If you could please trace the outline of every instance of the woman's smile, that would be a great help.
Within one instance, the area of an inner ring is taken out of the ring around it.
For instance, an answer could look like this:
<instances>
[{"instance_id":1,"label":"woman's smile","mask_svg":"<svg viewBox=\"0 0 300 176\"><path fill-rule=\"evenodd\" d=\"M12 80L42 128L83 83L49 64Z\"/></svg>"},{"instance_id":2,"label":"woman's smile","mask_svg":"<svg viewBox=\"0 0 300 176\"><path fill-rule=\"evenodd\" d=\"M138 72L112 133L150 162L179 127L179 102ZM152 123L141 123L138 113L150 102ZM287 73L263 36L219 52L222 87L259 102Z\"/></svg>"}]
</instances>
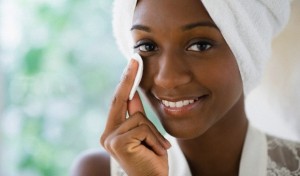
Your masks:
<instances>
[{"instance_id":1,"label":"woman's smile","mask_svg":"<svg viewBox=\"0 0 300 176\"><path fill-rule=\"evenodd\" d=\"M208 95L207 94L196 97L182 98L167 98L169 97L163 98L157 98L157 99L160 104L160 108L163 112L169 116L177 118L185 118L189 113L189 112L193 111L194 108L200 109L205 101L208 97Z\"/></svg>"}]
</instances>

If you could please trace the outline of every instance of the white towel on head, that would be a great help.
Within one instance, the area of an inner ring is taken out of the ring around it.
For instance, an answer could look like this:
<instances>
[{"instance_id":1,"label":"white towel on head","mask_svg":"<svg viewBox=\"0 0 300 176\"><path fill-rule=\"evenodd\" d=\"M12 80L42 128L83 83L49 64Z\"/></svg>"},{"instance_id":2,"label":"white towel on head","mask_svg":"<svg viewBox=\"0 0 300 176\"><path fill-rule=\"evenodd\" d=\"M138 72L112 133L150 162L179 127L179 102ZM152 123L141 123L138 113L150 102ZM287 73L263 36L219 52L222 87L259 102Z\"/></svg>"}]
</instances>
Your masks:
<instances>
[{"instance_id":1,"label":"white towel on head","mask_svg":"<svg viewBox=\"0 0 300 176\"><path fill-rule=\"evenodd\" d=\"M290 0L201 0L209 14L220 30L222 34L236 58L243 82L244 90L246 95L255 87L261 78L262 72L267 60L270 56L271 52L271 41L275 35L279 33L287 23L290 11ZM133 40L130 31L132 25L133 15L137 0L115 0L113 15L113 28L117 43L122 53L128 58L133 54Z\"/></svg>"},{"instance_id":2,"label":"white towel on head","mask_svg":"<svg viewBox=\"0 0 300 176\"><path fill-rule=\"evenodd\" d=\"M133 40L130 29L132 28L132 23L134 12L136 6L137 0L115 0L113 6L113 32L118 46L122 53L126 58L130 60L132 55L133 55L133 47L134 45Z\"/></svg>"},{"instance_id":3,"label":"white towel on head","mask_svg":"<svg viewBox=\"0 0 300 176\"><path fill-rule=\"evenodd\" d=\"M260 79L266 62L271 55L271 44L273 37L279 33L287 23L290 11L290 2L286 0L214 0L201 0L213 20L217 25L221 31L223 36L234 54L238 63L244 86L244 92L247 94L256 86Z\"/></svg>"}]
</instances>

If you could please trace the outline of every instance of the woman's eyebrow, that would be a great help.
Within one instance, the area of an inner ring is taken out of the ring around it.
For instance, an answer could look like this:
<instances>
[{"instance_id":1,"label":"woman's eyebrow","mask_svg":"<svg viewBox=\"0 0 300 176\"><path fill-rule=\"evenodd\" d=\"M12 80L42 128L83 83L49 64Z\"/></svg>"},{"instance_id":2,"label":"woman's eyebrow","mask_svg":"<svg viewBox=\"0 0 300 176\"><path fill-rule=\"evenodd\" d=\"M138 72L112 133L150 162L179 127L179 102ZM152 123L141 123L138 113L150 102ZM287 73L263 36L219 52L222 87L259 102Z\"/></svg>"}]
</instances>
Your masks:
<instances>
[{"instance_id":1,"label":"woman's eyebrow","mask_svg":"<svg viewBox=\"0 0 300 176\"><path fill-rule=\"evenodd\" d=\"M133 25L130 30L132 31L133 30L141 30L147 32L151 32L151 29L148 27L143 25L137 24L138 25Z\"/></svg>"},{"instance_id":2,"label":"woman's eyebrow","mask_svg":"<svg viewBox=\"0 0 300 176\"><path fill-rule=\"evenodd\" d=\"M209 21L205 21L201 22L197 22L188 24L183 26L182 29L184 31L193 29L199 27L211 27L217 29L219 32L219 28L213 23ZM133 25L130 30L132 31L135 30L139 30L147 32L151 32L151 29L149 27L139 24L135 24L137 25Z\"/></svg>"},{"instance_id":3,"label":"woman's eyebrow","mask_svg":"<svg viewBox=\"0 0 300 176\"><path fill-rule=\"evenodd\" d=\"M182 27L183 32L184 31L193 29L199 27L211 27L217 29L219 32L219 28L213 23L209 21L202 21L204 22L199 22L188 24Z\"/></svg>"}]
</instances>

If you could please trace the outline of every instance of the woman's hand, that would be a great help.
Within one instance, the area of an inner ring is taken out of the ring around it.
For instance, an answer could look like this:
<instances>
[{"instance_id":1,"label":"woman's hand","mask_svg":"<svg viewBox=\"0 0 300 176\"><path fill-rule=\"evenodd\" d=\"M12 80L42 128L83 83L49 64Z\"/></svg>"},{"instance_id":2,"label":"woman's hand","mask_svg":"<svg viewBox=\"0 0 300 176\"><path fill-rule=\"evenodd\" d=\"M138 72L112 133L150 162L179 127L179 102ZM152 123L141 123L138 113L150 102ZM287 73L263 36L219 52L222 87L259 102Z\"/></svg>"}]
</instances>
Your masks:
<instances>
[{"instance_id":1,"label":"woman's hand","mask_svg":"<svg viewBox=\"0 0 300 176\"><path fill-rule=\"evenodd\" d=\"M109 113L108 119L105 130L101 138L101 143L104 147L119 163L129 176L153 175L158 176L156 175L167 176L168 174L168 168L167 149L170 148L170 143L163 137L152 123L146 117L143 106L138 93L135 93L133 100L128 101L129 94L134 81L138 66L136 61L132 60L123 76L121 81L118 86L113 99ZM127 119L126 117L128 111L129 116Z\"/></svg>"}]
</instances>

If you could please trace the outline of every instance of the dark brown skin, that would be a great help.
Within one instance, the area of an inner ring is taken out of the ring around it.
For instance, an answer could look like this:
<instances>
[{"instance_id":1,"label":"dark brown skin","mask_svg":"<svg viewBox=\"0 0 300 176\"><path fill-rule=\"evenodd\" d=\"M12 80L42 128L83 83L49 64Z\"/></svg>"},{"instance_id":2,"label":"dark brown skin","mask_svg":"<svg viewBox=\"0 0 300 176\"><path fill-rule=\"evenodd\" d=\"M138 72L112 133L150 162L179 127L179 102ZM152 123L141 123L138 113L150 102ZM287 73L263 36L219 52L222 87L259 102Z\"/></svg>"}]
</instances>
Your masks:
<instances>
[{"instance_id":1,"label":"dark brown skin","mask_svg":"<svg viewBox=\"0 0 300 176\"><path fill-rule=\"evenodd\" d=\"M238 175L240 159L248 123L244 108L243 86L235 58L219 30L211 19L199 0L189 0L185 1L179 0L140 0L135 11L132 31L136 50L144 59L144 73L140 86L159 118L167 132L176 138L188 162L193 175L200 175L213 176L226 175L231 176ZM136 62L132 62L117 89L110 111L106 128L101 138L101 143L108 152L117 159L128 175L168 175L168 167L166 150L171 146L159 133L155 127L147 118L137 93L132 101L128 101L128 96L138 67ZM95 162L85 161L94 164L86 164L82 163L77 166L78 170L86 170L87 165L93 171L105 170L109 172L107 154L100 154ZM166 100L173 102L194 99L198 100L187 108L166 108L161 101ZM129 112L130 117L126 121L126 111Z\"/></svg>"}]
</instances>

